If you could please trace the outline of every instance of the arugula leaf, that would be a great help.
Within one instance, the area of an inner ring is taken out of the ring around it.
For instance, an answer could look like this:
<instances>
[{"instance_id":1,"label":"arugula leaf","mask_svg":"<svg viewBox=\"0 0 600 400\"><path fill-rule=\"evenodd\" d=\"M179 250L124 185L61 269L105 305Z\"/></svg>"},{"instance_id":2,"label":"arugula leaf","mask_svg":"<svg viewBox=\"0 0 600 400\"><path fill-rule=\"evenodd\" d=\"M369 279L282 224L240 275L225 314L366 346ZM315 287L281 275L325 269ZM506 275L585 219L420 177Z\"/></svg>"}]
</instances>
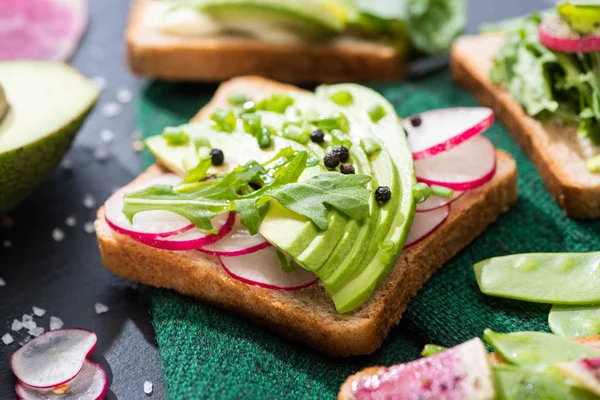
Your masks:
<instances>
[{"instance_id":1,"label":"arugula leaf","mask_svg":"<svg viewBox=\"0 0 600 400\"><path fill-rule=\"evenodd\" d=\"M187 177L181 182L184 183L197 182L203 180L207 175L208 169L212 166L212 162L211 158L207 158L200 160L196 167L189 171Z\"/></svg>"}]
</instances>

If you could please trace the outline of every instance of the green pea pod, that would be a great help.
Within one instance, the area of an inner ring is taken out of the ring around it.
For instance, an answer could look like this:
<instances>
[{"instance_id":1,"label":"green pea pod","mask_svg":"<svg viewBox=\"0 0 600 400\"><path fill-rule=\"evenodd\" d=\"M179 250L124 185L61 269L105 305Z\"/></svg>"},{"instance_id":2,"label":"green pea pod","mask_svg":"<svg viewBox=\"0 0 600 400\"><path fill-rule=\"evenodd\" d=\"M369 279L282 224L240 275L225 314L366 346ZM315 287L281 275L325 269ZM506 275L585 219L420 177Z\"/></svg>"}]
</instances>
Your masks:
<instances>
[{"instance_id":1,"label":"green pea pod","mask_svg":"<svg viewBox=\"0 0 600 400\"><path fill-rule=\"evenodd\" d=\"M548 317L548 323L552 332L570 339L579 337L596 335L600 335L600 306L576 306L554 305L552 308Z\"/></svg>"},{"instance_id":2,"label":"green pea pod","mask_svg":"<svg viewBox=\"0 0 600 400\"><path fill-rule=\"evenodd\" d=\"M596 284L600 276L600 252L593 253L541 253L523 254L492 258L475 264L474 269L477 281L481 291L489 295L542 303L582 305L591 304L600 304L600 285Z\"/></svg>"},{"instance_id":3,"label":"green pea pod","mask_svg":"<svg viewBox=\"0 0 600 400\"><path fill-rule=\"evenodd\" d=\"M497 400L586 400L597 399L597 397L591 393L571 385L555 373L542 372L537 372L515 365L500 364L493 366L494 382Z\"/></svg>"},{"instance_id":4,"label":"green pea pod","mask_svg":"<svg viewBox=\"0 0 600 400\"><path fill-rule=\"evenodd\" d=\"M542 332L530 332L496 333L487 328L484 334L484 338L507 363L523 366L536 371L541 372L558 363L576 360L584 357L596 357L600 356L600 352L571 341L560 336Z\"/></svg>"}]
</instances>

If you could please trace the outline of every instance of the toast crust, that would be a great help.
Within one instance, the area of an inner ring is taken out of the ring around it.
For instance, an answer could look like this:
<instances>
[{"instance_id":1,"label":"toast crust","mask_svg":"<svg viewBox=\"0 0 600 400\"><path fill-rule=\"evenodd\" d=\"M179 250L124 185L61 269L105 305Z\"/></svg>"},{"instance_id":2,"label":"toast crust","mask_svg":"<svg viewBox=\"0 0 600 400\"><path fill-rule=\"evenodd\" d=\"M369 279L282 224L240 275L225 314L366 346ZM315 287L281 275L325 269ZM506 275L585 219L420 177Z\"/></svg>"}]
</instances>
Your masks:
<instances>
[{"instance_id":1,"label":"toast crust","mask_svg":"<svg viewBox=\"0 0 600 400\"><path fill-rule=\"evenodd\" d=\"M542 122L527 115L520 104L505 90L493 83L488 76L495 53L503 42L504 36L500 34L487 34L476 36L465 36L456 41L451 51L451 68L453 77L457 82L471 91L480 103L493 108L497 116L535 165L548 190L560 205L568 216L583 219L591 219L600 218L600 174L590 173L585 166L585 159L600 153L600 149L588 143L587 139L579 138L576 133L576 127L560 123L556 121Z\"/></svg>"},{"instance_id":2,"label":"toast crust","mask_svg":"<svg viewBox=\"0 0 600 400\"><path fill-rule=\"evenodd\" d=\"M101 254L105 267L118 275L150 285L172 289L212 305L218 306L267 326L290 340L302 342L319 351L338 356L369 354L379 347L391 328L399 322L406 305L433 273L481 233L516 201L516 164L507 153L497 151L497 170L493 179L478 189L466 193L452 205L452 210L446 222L436 231L418 244L403 252L389 276L363 306L348 314L337 314L331 299L320 283L298 291L269 290L245 284L232 278L222 270L216 258L196 251L178 252L155 249L111 230L104 219L103 207L99 210L95 224ZM235 78L221 85L214 98L193 120L201 118L227 99L230 94L241 92L251 96L261 92L277 90L282 91L299 89L256 77ZM165 172L161 167L154 165L134 181L144 180Z\"/></svg>"},{"instance_id":3,"label":"toast crust","mask_svg":"<svg viewBox=\"0 0 600 400\"><path fill-rule=\"evenodd\" d=\"M144 16L151 2L157 0L136 0L131 10L129 22L126 32L129 68L136 74L148 77L176 81L220 81L243 75L258 75L286 82L303 83L325 83L392 80L403 77L407 70L405 54L387 45L373 42L340 40L330 44L283 45L269 44L252 39L231 37L213 38L189 37L165 34L145 25Z\"/></svg>"}]
</instances>

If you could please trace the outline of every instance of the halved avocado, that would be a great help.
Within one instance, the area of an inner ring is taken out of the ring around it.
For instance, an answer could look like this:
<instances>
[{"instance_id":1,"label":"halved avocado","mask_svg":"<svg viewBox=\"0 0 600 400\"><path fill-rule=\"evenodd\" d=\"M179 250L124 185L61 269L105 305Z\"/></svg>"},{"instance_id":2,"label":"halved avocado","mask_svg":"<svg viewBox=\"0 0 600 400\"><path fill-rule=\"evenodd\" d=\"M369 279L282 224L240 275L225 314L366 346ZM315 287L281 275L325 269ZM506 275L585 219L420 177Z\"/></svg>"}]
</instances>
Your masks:
<instances>
[{"instance_id":1,"label":"halved avocado","mask_svg":"<svg viewBox=\"0 0 600 400\"><path fill-rule=\"evenodd\" d=\"M0 122L0 215L4 214L30 194L41 181L53 170L69 147L76 133L95 104L99 94L98 88L93 83L66 64L41 61L0 61L0 81L4 87L6 98L9 105L7 113Z\"/></svg>"}]
</instances>

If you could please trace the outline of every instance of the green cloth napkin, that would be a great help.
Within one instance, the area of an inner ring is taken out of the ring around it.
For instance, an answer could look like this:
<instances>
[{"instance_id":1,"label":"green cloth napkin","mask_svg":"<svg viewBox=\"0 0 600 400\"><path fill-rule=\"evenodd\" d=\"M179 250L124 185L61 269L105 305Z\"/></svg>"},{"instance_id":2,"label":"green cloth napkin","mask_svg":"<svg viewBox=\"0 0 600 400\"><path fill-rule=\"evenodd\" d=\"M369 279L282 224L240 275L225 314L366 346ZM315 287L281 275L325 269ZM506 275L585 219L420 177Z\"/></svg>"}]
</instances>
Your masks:
<instances>
[{"instance_id":1,"label":"green cloth napkin","mask_svg":"<svg viewBox=\"0 0 600 400\"><path fill-rule=\"evenodd\" d=\"M424 344L429 343L452 346L483 333L488 327L498 331L548 330L547 316L550 306L483 296L479 291L472 269L473 263L490 257L523 252L590 251L599 250L600 222L579 222L568 219L547 192L535 168L501 125L497 123L485 133L498 147L507 151L517 160L519 172L519 199L513 208L433 276L410 304L399 326L394 327L380 349L371 355L339 359L319 354L301 345L289 342L256 325L219 309L204 305L168 290L156 290L153 299L153 322L161 354L170 399L241 399L301 398L312 399L335 398L341 385L347 376L367 366L396 364L417 358ZM159 134L164 126L184 123L209 100L216 86L181 84L153 83L145 92L141 102L139 120L144 136ZM444 71L425 80L374 87L392 102L402 117L435 108L478 105L471 95L453 84L448 72Z\"/></svg>"}]
</instances>

